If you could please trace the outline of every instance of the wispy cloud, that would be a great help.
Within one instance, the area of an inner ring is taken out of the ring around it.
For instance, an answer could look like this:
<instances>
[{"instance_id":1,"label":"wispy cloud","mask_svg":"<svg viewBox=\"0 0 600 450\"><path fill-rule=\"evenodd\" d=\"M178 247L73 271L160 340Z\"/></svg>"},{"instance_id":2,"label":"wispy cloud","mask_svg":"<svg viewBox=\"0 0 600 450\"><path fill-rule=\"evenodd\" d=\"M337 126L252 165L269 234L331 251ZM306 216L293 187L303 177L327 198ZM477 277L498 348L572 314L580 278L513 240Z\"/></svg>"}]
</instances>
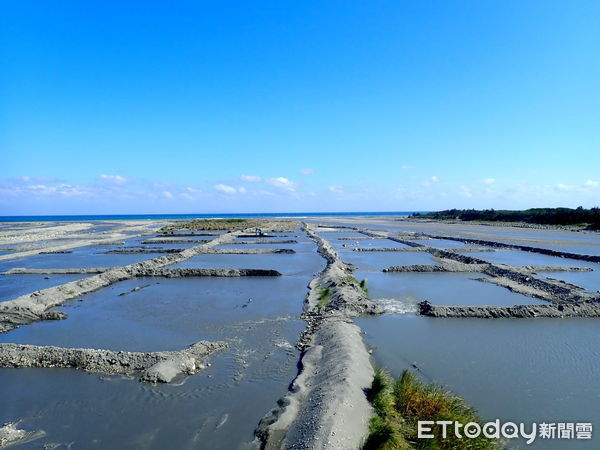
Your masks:
<instances>
[{"instance_id":1,"label":"wispy cloud","mask_svg":"<svg viewBox=\"0 0 600 450\"><path fill-rule=\"evenodd\" d=\"M471 191L467 186L463 185L461 185L459 191L459 195L460 195L466 198L470 198L474 196L473 195Z\"/></svg>"},{"instance_id":2,"label":"wispy cloud","mask_svg":"<svg viewBox=\"0 0 600 450\"><path fill-rule=\"evenodd\" d=\"M306 176L315 174L315 169L311 168L303 168L299 170L299 173Z\"/></svg>"},{"instance_id":3,"label":"wispy cloud","mask_svg":"<svg viewBox=\"0 0 600 450\"><path fill-rule=\"evenodd\" d=\"M297 187L295 183L287 178L283 177L275 177L277 178L272 178L268 179L268 183L273 186L280 189L291 192L295 192Z\"/></svg>"},{"instance_id":4,"label":"wispy cloud","mask_svg":"<svg viewBox=\"0 0 600 450\"><path fill-rule=\"evenodd\" d=\"M258 182L262 181L262 177L255 175L241 175L240 178L242 181L249 182Z\"/></svg>"},{"instance_id":5,"label":"wispy cloud","mask_svg":"<svg viewBox=\"0 0 600 450\"><path fill-rule=\"evenodd\" d=\"M436 175L432 176L427 180L426 180L423 182L421 184L426 187L430 186L435 183L439 182L439 180L438 176L434 176Z\"/></svg>"},{"instance_id":6,"label":"wispy cloud","mask_svg":"<svg viewBox=\"0 0 600 450\"><path fill-rule=\"evenodd\" d=\"M216 191L230 195L236 194L238 191L235 187L223 184L218 184L213 187Z\"/></svg>"},{"instance_id":7,"label":"wispy cloud","mask_svg":"<svg viewBox=\"0 0 600 450\"><path fill-rule=\"evenodd\" d=\"M490 185L496 182L495 178L485 178L481 181L485 184L488 185Z\"/></svg>"},{"instance_id":8,"label":"wispy cloud","mask_svg":"<svg viewBox=\"0 0 600 450\"><path fill-rule=\"evenodd\" d=\"M120 175L99 174L99 178L106 183L111 183L113 184L120 185L128 183L129 181L128 179Z\"/></svg>"}]
</instances>

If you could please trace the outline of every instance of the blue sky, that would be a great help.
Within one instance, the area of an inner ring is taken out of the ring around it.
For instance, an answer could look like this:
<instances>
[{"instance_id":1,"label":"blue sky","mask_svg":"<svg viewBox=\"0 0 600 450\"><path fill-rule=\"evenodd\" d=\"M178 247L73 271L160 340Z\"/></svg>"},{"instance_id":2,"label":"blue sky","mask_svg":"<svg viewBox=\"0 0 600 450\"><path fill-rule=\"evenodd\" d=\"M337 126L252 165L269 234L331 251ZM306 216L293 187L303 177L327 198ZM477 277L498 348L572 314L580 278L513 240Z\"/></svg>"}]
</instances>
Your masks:
<instances>
[{"instance_id":1,"label":"blue sky","mask_svg":"<svg viewBox=\"0 0 600 450\"><path fill-rule=\"evenodd\" d=\"M521 208L539 206L594 206L600 204L600 1L346 1L304 2L280 0L269 2L94 2L28 1L4 3L0 20L0 214L166 213L427 210L460 207Z\"/></svg>"}]
</instances>

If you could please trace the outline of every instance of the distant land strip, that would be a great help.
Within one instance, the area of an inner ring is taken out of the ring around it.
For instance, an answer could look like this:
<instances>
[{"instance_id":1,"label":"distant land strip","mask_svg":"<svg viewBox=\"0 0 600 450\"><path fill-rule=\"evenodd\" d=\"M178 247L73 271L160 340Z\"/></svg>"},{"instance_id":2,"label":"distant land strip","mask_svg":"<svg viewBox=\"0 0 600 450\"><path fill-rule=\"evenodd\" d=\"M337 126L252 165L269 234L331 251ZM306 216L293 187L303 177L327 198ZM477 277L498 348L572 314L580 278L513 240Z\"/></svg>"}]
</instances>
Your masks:
<instances>
[{"instance_id":1,"label":"distant land strip","mask_svg":"<svg viewBox=\"0 0 600 450\"><path fill-rule=\"evenodd\" d=\"M491 209L481 210L469 209L465 210L453 209L434 212L422 213L414 213L411 217L415 218L439 220L481 221L500 222L520 222L532 224L546 225L577 226L587 229L596 231L600 231L600 208L596 207L588 209L581 207L575 209L567 208L533 208L525 210L497 210Z\"/></svg>"}]
</instances>

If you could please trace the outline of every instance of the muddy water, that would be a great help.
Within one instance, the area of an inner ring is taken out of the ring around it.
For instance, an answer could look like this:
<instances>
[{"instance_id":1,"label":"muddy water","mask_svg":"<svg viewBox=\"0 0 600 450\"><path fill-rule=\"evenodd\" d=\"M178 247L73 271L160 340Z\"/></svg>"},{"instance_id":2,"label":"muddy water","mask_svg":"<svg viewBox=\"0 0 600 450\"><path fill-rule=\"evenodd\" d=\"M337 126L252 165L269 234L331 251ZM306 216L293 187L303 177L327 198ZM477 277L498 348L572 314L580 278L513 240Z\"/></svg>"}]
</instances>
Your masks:
<instances>
[{"instance_id":1,"label":"muddy water","mask_svg":"<svg viewBox=\"0 0 600 450\"><path fill-rule=\"evenodd\" d=\"M380 271L391 266L398 265L405 265L420 264L427 265L436 264L436 261L431 254L423 252L357 252L350 250L338 251L340 257L344 262L352 264L360 270L371 271Z\"/></svg>"},{"instance_id":2,"label":"muddy water","mask_svg":"<svg viewBox=\"0 0 600 450\"><path fill-rule=\"evenodd\" d=\"M0 301L4 301L13 299L19 296L24 295L39 290L59 285L85 277L87 275L64 275L52 274L48 275L36 274L12 274L10 275L0 274Z\"/></svg>"},{"instance_id":3,"label":"muddy water","mask_svg":"<svg viewBox=\"0 0 600 450\"><path fill-rule=\"evenodd\" d=\"M371 218L361 219L356 218L344 220L336 220L337 224L394 232L422 232L441 235L459 235L466 238L482 239L500 242L505 242L583 254L600 255L600 234L596 232L574 232L558 230L548 230L471 224L467 223L455 224L446 224L433 222L427 223L421 222L397 221L391 218Z\"/></svg>"},{"instance_id":4,"label":"muddy water","mask_svg":"<svg viewBox=\"0 0 600 450\"><path fill-rule=\"evenodd\" d=\"M576 285L592 293L596 294L600 292L600 267L596 267L594 271L590 272L545 272L547 273L540 272L537 276L561 280Z\"/></svg>"},{"instance_id":5,"label":"muddy water","mask_svg":"<svg viewBox=\"0 0 600 450\"><path fill-rule=\"evenodd\" d=\"M596 429L600 423L600 409L598 405L600 389L600 329L596 319L511 319L489 320L465 319L437 319L408 315L385 315L380 317L359 319L357 323L364 329L367 344L374 349L374 357L377 364L390 369L394 375L399 375L402 370L416 364L425 380L442 383L477 408L484 419L520 422L592 422ZM571 448L598 448L598 437L592 441L537 441L534 447L558 449Z\"/></svg>"},{"instance_id":6,"label":"muddy water","mask_svg":"<svg viewBox=\"0 0 600 450\"><path fill-rule=\"evenodd\" d=\"M416 311L416 304L421 301L426 300L438 305L455 305L478 306L488 305L501 306L513 306L519 304L546 304L547 302L510 291L502 287L489 283L479 281L475 278L489 278L485 275L477 273L389 273L356 271L355 275L358 280L366 279L370 297L381 300L399 308ZM396 300L396 302L389 302L389 300Z\"/></svg>"},{"instance_id":7,"label":"muddy water","mask_svg":"<svg viewBox=\"0 0 600 450\"><path fill-rule=\"evenodd\" d=\"M591 262L559 257L548 255L517 250L498 250L493 252L484 252L475 257L494 263L503 264L507 264L515 266L535 265L542 266L564 266L583 267L600 268L600 264Z\"/></svg>"},{"instance_id":8,"label":"muddy water","mask_svg":"<svg viewBox=\"0 0 600 450\"><path fill-rule=\"evenodd\" d=\"M298 353L293 346L305 324L298 319L310 276L269 278L238 278L138 279L125 281L86 296L80 301L71 301L63 309L70 315L67 320L56 322L39 322L0 336L0 341L22 343L144 351L180 349L201 339L226 340L230 348L211 357L212 366L207 370L186 379L181 386L152 386L116 377L105 377L68 370L0 369L0 390L3 400L0 406L0 421L12 421L24 418L21 428L46 430L47 435L43 442L75 442L78 447L87 448L95 444L103 447L136 448L239 448L252 441L254 428L263 414L273 406L295 376ZM122 296L117 295L139 286L148 286L138 291ZM38 441L24 448L39 448Z\"/></svg>"},{"instance_id":9,"label":"muddy water","mask_svg":"<svg viewBox=\"0 0 600 450\"><path fill-rule=\"evenodd\" d=\"M138 262L155 257L162 256L162 254L106 254L105 252L115 249L122 248L122 246L99 245L72 249L72 253L40 254L33 256L0 262L0 271L5 271L15 267L38 268L73 268L122 266Z\"/></svg>"},{"instance_id":10,"label":"muddy water","mask_svg":"<svg viewBox=\"0 0 600 450\"><path fill-rule=\"evenodd\" d=\"M305 234L300 235L294 235L293 239L297 240L299 244L282 244L278 245L268 244L255 245L233 244L227 247L244 249L255 248L292 248L297 252L293 254L200 254L181 263L168 267L232 268L274 269L287 276L306 276L310 278L325 267L325 261L316 251L314 243Z\"/></svg>"},{"instance_id":11,"label":"muddy water","mask_svg":"<svg viewBox=\"0 0 600 450\"><path fill-rule=\"evenodd\" d=\"M423 245L443 249L452 249L465 247L465 244L463 242L444 239L413 239L412 242Z\"/></svg>"},{"instance_id":12,"label":"muddy water","mask_svg":"<svg viewBox=\"0 0 600 450\"><path fill-rule=\"evenodd\" d=\"M73 347L89 347L136 351L151 351L180 349L201 339L226 340L230 348L210 356L211 366L196 375L183 379L180 384L152 385L120 377L110 377L64 369L0 369L0 422L21 420L18 428L30 430L45 430L47 434L42 439L26 444L21 448L38 448L44 444L90 448L255 448L253 430L264 413L273 407L297 372L298 353L294 345L305 325L299 318L307 286L313 275L324 267L324 261L315 251L314 243L305 236L300 236L296 255L200 255L192 261L191 267L250 267L276 269L287 275L280 277L224 278L185 278L181 279L143 278L124 281L69 302L60 308L68 313L68 320L40 322L0 335L0 341ZM111 265L130 257L146 259L153 255L96 255L90 250L80 261L81 267ZM54 260L41 258L44 262L43 267L60 267L62 259ZM71 254L46 256L66 256L64 267L76 266ZM107 264L98 263L98 256L106 258ZM142 287L140 291L130 292L135 287Z\"/></svg>"}]
</instances>

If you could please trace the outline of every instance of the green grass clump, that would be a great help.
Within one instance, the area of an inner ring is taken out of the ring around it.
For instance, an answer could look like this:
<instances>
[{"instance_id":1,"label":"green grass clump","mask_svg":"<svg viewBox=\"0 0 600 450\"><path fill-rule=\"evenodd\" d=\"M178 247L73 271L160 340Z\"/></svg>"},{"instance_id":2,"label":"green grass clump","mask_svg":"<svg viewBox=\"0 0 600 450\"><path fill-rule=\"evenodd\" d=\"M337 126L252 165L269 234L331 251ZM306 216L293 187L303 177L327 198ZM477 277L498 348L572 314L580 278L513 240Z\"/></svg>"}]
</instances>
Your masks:
<instances>
[{"instance_id":1,"label":"green grass clump","mask_svg":"<svg viewBox=\"0 0 600 450\"><path fill-rule=\"evenodd\" d=\"M457 438L454 434L454 428L449 426L447 437L442 439L441 427L433 426L433 439L418 439L417 422L423 420L441 421L446 420L459 422L464 425L470 422L482 424L474 409L466 404L463 399L445 390L437 384L427 384L419 381L415 375L407 370L403 371L401 377L395 380L384 370L377 368L368 397L375 410L375 415L370 422L369 434L362 449L405 449L409 448L424 449L493 449L500 448L500 443L481 435L477 439Z\"/></svg>"},{"instance_id":2,"label":"green grass clump","mask_svg":"<svg viewBox=\"0 0 600 450\"><path fill-rule=\"evenodd\" d=\"M325 307L328 303L329 305L331 293L329 288L323 288L321 289L320 289L318 294L319 300L317 304L318 307Z\"/></svg>"},{"instance_id":3,"label":"green grass clump","mask_svg":"<svg viewBox=\"0 0 600 450\"><path fill-rule=\"evenodd\" d=\"M371 388L368 393L367 396L375 411L375 415L371 418L369 426L369 434L363 445L363 450L370 450L381 449L385 450L400 449L410 449L411 447L404 437L406 424L404 420L395 406L394 389L393 390L394 382L390 374L382 369L378 368L375 372Z\"/></svg>"},{"instance_id":4,"label":"green grass clump","mask_svg":"<svg viewBox=\"0 0 600 450\"><path fill-rule=\"evenodd\" d=\"M364 279L359 282L360 289L361 288L366 296L370 295L369 294L369 291L367 286L366 284L367 280L365 279Z\"/></svg>"},{"instance_id":5,"label":"green grass clump","mask_svg":"<svg viewBox=\"0 0 600 450\"><path fill-rule=\"evenodd\" d=\"M367 297L369 293L367 285L366 286L367 280L365 279L361 280L360 282L352 275L348 275L343 278L343 283L350 284L360 288L364 293Z\"/></svg>"}]
</instances>

